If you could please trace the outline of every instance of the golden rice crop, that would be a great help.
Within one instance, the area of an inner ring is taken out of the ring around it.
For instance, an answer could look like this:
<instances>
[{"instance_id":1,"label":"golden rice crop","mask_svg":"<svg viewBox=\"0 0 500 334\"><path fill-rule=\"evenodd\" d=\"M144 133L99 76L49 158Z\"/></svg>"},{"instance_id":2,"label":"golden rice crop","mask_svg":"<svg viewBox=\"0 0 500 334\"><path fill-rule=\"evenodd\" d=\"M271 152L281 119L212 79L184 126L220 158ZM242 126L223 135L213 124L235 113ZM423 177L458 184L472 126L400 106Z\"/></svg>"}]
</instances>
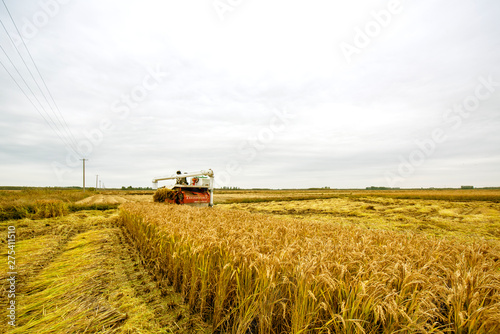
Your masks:
<instances>
[{"instance_id":1,"label":"golden rice crop","mask_svg":"<svg viewBox=\"0 0 500 334\"><path fill-rule=\"evenodd\" d=\"M443 333L492 333L500 331L500 249L493 243L462 243L449 239L431 237L420 234L366 229L329 223L277 218L233 210L208 209L150 203L126 203L121 208L121 220L131 233L149 265L153 268L160 282L166 282L182 293L191 310L199 313L212 323L215 331L234 333Z\"/></svg>"},{"instance_id":2,"label":"golden rice crop","mask_svg":"<svg viewBox=\"0 0 500 334\"><path fill-rule=\"evenodd\" d=\"M83 193L79 191L72 189L38 188L26 188L19 191L14 191L0 190L0 221L12 219L32 218L35 219L55 217L64 215L71 210L73 203L90 195L90 192Z\"/></svg>"},{"instance_id":3,"label":"golden rice crop","mask_svg":"<svg viewBox=\"0 0 500 334\"><path fill-rule=\"evenodd\" d=\"M383 197L364 197L359 198L346 198L324 199L294 201L226 204L219 204L218 208L238 209L254 213L261 213L310 220L319 220L336 224L353 225L369 228L422 232L438 236L451 236L469 241L473 239L487 239L500 241L500 203L494 203L482 201L459 202L442 200L400 199L394 199Z\"/></svg>"},{"instance_id":4,"label":"golden rice crop","mask_svg":"<svg viewBox=\"0 0 500 334\"><path fill-rule=\"evenodd\" d=\"M59 200L37 200L34 205L34 217L39 218L45 218L56 217L64 215L67 211L67 205Z\"/></svg>"},{"instance_id":5,"label":"golden rice crop","mask_svg":"<svg viewBox=\"0 0 500 334\"><path fill-rule=\"evenodd\" d=\"M168 188L160 188L154 193L153 197L153 201L156 202L162 203L169 199L171 200L175 200L178 196L178 192Z\"/></svg>"},{"instance_id":6,"label":"golden rice crop","mask_svg":"<svg viewBox=\"0 0 500 334\"><path fill-rule=\"evenodd\" d=\"M500 188L495 189L412 189L390 190L372 190L308 189L268 190L218 190L215 199L215 203L247 203L277 201L306 200L336 198L349 198L353 199L367 197L380 197L398 199L440 200L465 202L474 201L484 201L500 203Z\"/></svg>"}]
</instances>

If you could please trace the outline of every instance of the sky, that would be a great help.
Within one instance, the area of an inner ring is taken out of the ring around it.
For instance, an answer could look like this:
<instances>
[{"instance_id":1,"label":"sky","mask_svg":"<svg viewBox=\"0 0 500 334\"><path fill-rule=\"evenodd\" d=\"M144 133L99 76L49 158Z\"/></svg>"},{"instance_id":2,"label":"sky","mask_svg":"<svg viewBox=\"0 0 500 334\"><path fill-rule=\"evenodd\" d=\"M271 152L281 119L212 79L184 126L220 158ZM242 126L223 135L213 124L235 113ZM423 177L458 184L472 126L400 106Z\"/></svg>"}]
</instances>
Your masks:
<instances>
[{"instance_id":1,"label":"sky","mask_svg":"<svg viewBox=\"0 0 500 334\"><path fill-rule=\"evenodd\" d=\"M214 170L216 186L251 188L364 188L370 186L417 188L421 187L500 186L500 4L497 0L348 1L314 0L193 0L189 1L157 0L22 0L3 0L9 10L0 2L0 172L0 186L82 186L82 160L86 159L86 186L95 186L97 174L103 187L150 187L152 178L183 171Z\"/></svg>"}]
</instances>

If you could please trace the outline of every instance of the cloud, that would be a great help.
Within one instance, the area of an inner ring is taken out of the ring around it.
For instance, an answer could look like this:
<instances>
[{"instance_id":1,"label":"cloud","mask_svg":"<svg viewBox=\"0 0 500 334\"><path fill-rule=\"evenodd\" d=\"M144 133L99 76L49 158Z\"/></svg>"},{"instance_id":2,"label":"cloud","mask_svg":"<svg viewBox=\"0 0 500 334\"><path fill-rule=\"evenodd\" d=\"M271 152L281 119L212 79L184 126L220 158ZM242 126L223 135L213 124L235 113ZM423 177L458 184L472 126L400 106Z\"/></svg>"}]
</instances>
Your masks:
<instances>
[{"instance_id":1,"label":"cloud","mask_svg":"<svg viewBox=\"0 0 500 334\"><path fill-rule=\"evenodd\" d=\"M229 173L228 185L246 187L305 187L314 186L361 187L386 184L385 173L397 170L401 157L406 158L418 147L416 142L429 139L436 127L444 129L448 137L401 186L460 186L464 179L483 186L499 184L499 176L494 167L498 160L500 87L454 130L446 119L446 112L475 92L479 78L490 76L500 83L500 45L498 37L500 7L495 1L481 0L474 1L402 3L402 10L348 64L339 46L342 42L352 42L358 26L361 30L373 19L373 13L388 9L388 1L364 1L353 4L319 1L307 4L301 1L245 2L228 12L222 21L210 2L185 3L176 1L109 1L105 3L92 1L59 3L58 11L38 27L32 18L45 10L37 1L7 3L22 30L33 23L37 30L27 41L33 56L80 147L88 151L88 175L100 174L107 187L148 186L152 177L177 171L213 168L217 176L228 172L235 163L239 173ZM3 71L0 80L0 130L2 173L0 185L76 185L81 183L81 163L45 123L7 75ZM0 42L21 70L22 65L4 32L0 32ZM282 129L274 118L285 110L293 116ZM150 80L152 71L165 73L156 81ZM481 176L470 168L455 168L456 164L476 167ZM5 23L9 17L0 8L0 16ZM4 55L0 54L0 60L12 71ZM31 173L34 168L44 172Z\"/></svg>"}]
</instances>

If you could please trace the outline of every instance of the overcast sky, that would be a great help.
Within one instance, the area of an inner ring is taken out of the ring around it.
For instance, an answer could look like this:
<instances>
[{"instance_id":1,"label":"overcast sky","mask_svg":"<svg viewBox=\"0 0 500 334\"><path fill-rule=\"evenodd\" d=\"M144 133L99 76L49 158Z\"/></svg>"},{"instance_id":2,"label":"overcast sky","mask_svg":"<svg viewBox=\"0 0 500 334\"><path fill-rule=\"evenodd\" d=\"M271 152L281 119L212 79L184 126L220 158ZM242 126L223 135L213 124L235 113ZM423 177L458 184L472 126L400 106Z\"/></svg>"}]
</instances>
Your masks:
<instances>
[{"instance_id":1,"label":"overcast sky","mask_svg":"<svg viewBox=\"0 0 500 334\"><path fill-rule=\"evenodd\" d=\"M0 60L38 109L33 106L5 69L0 67L0 185L69 186L82 184L82 162L77 159L87 158L87 186L94 186L97 173L106 187L151 186L151 178L176 172L213 168L218 186L287 188L304 187L361 188L368 186L421 187L500 186L500 3L495 0L352 1L244 0L138 1L56 0L4 0L59 110L55 108L5 9L0 2L0 18L10 35L0 26ZM15 44L42 90L43 96L17 53ZM26 87L17 70L31 88Z\"/></svg>"}]
</instances>

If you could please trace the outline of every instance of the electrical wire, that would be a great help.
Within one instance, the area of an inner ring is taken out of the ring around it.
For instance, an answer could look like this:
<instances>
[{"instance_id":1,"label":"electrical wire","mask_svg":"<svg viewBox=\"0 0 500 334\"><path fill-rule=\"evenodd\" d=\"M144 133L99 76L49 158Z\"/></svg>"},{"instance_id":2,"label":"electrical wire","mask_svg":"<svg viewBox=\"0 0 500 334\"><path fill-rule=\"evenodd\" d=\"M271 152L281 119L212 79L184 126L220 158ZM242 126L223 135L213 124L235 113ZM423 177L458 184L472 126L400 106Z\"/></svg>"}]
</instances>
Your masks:
<instances>
[{"instance_id":1,"label":"electrical wire","mask_svg":"<svg viewBox=\"0 0 500 334\"><path fill-rule=\"evenodd\" d=\"M32 100L18 82L7 68L0 59L0 64L5 70L15 83L24 95L29 101L44 120L64 144L67 145L74 151L74 150L60 135L54 128L53 126L46 118L41 112L38 107ZM75 152L78 156L79 153L75 151Z\"/></svg>"},{"instance_id":2,"label":"electrical wire","mask_svg":"<svg viewBox=\"0 0 500 334\"><path fill-rule=\"evenodd\" d=\"M53 126L54 125L57 129L57 126L42 104L24 78L3 47L0 44L0 50L2 50L5 55L30 92L33 97L38 103L43 111L46 113L52 124L44 116L36 104L31 99L11 73L3 63L1 63L3 67L16 84L22 91L24 95L28 98L31 104L36 108L37 112L41 115L51 128L62 141L66 145L74 151L78 156L79 154L67 141L63 139L57 131Z\"/></svg>"},{"instance_id":3,"label":"electrical wire","mask_svg":"<svg viewBox=\"0 0 500 334\"><path fill-rule=\"evenodd\" d=\"M12 39L2 20L0 18L0 23L4 29L12 43L16 48L16 50L24 65L28 71L36 85L40 91L47 104L55 116L55 118L59 121L59 125L56 124L52 117L39 100L34 93L18 69L14 64L12 60L8 55L4 48L0 45L1 49L8 59L11 64L40 105L42 109L60 132L63 133L61 129L66 130L66 136L68 136L68 131L64 127L61 122L58 118L48 100L46 96L43 92L40 86L36 80L32 72L26 63ZM75 144L70 141L72 150L77 150Z\"/></svg>"},{"instance_id":4,"label":"electrical wire","mask_svg":"<svg viewBox=\"0 0 500 334\"><path fill-rule=\"evenodd\" d=\"M51 108L59 123L66 132L72 143L74 150L78 150L77 147L77 142L73 134L57 104L41 73L28 48L19 30L17 25L14 20L4 0L2 2L23 44L23 45L27 52L31 61L33 64L52 102L59 114L59 117L53 110L51 106ZM25 65L40 91L44 97L46 102L50 107L50 104L37 81L35 79L31 71L24 60L17 46L12 39L8 31L5 27L2 21L2 25L15 49Z\"/></svg>"}]
</instances>

